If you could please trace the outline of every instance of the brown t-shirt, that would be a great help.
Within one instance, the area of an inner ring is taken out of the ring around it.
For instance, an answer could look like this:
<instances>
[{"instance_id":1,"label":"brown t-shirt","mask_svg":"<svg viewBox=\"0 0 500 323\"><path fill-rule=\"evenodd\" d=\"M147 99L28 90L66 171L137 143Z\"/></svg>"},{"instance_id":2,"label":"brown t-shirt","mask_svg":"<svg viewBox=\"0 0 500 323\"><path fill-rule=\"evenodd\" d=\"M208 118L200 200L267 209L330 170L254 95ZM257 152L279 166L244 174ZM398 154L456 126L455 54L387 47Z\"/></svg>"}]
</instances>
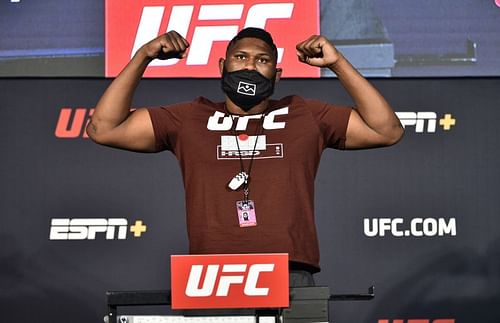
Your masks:
<instances>
[{"instance_id":1,"label":"brown t-shirt","mask_svg":"<svg viewBox=\"0 0 500 323\"><path fill-rule=\"evenodd\" d=\"M166 107L148 109L152 120L158 150L171 150L180 163L185 188L188 234L191 254L287 252L291 261L311 266L313 271L319 271L319 250L314 217L314 181L322 152L327 147L343 149L347 125L351 109L346 107L340 107L313 100L306 100L297 96L289 96L279 100L270 100L270 107L263 115L239 116L226 114L223 103L215 103L203 98L198 98L192 102L177 104ZM249 227L240 227L235 203L243 199L243 191L231 191L227 184L241 169L241 160L247 173L253 153L254 157L249 181L250 199L254 201L257 225Z\"/></svg>"}]
</instances>

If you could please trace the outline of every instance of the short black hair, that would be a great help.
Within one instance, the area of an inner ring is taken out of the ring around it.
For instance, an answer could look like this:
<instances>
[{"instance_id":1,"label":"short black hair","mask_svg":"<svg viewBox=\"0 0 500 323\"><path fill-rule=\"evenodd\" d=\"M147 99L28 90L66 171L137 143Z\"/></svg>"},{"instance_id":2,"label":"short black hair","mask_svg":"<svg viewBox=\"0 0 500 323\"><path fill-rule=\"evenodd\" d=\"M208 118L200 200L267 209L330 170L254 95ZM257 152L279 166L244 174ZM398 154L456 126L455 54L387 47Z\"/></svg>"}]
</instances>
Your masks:
<instances>
[{"instance_id":1,"label":"short black hair","mask_svg":"<svg viewBox=\"0 0 500 323\"><path fill-rule=\"evenodd\" d=\"M238 41L244 38L256 38L261 40L268 44L272 50L274 56L277 61L278 55L277 48L270 33L263 29L254 27L247 27L238 32L238 33L229 43L226 49L226 54L230 47L231 47Z\"/></svg>"}]
</instances>

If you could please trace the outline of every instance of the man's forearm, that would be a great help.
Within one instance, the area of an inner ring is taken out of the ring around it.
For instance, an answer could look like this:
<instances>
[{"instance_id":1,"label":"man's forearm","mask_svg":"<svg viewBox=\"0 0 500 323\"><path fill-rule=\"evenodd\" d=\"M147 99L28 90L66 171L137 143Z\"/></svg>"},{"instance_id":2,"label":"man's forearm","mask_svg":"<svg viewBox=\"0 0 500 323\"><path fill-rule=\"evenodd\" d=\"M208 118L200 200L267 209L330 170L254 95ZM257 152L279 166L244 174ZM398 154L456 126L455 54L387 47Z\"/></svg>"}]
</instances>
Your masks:
<instances>
[{"instance_id":1,"label":"man's forearm","mask_svg":"<svg viewBox=\"0 0 500 323\"><path fill-rule=\"evenodd\" d=\"M352 66L348 60L341 56L337 62L329 67L337 76L341 83L355 102L356 110L367 125L382 136L395 139L399 139L403 132L400 122L392 109L388 103L375 87L374 87Z\"/></svg>"}]
</instances>

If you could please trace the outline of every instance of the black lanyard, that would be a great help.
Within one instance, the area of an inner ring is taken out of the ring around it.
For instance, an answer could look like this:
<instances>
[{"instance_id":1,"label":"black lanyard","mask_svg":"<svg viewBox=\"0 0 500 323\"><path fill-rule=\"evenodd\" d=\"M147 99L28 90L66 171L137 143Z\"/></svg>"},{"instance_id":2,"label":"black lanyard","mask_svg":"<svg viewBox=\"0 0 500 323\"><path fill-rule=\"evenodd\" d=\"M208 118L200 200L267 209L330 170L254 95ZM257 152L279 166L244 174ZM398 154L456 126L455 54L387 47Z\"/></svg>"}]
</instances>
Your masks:
<instances>
[{"instance_id":1,"label":"black lanyard","mask_svg":"<svg viewBox=\"0 0 500 323\"><path fill-rule=\"evenodd\" d=\"M225 106L225 112L231 117L232 123L232 127L231 129L233 133L237 145L238 155L240 163L240 169L242 173L246 173L248 176L243 185L244 201L249 201L249 188L250 186L249 181L253 164L255 154L257 145L258 138L263 134L264 129L263 122L265 115L266 114L262 113L260 118L259 123L256 127L255 132L255 140L253 149L251 153L250 161L247 173L245 170L241 150L239 144L238 137L235 130L236 126L235 124L233 115L228 113L228 112Z\"/></svg>"}]
</instances>

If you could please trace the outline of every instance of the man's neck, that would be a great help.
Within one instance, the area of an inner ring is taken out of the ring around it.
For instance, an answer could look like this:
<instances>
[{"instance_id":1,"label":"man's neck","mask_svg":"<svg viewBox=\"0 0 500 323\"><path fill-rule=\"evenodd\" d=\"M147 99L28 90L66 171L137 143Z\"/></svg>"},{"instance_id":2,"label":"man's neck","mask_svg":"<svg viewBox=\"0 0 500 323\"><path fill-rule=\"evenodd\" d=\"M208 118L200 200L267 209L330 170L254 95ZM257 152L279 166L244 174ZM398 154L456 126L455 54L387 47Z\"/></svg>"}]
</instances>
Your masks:
<instances>
[{"instance_id":1,"label":"man's neck","mask_svg":"<svg viewBox=\"0 0 500 323\"><path fill-rule=\"evenodd\" d=\"M227 97L225 103L226 104L226 108L229 113L239 115L251 115L260 114L264 112L268 109L269 105L269 100L267 99L264 100L260 103L247 111L244 110L235 104L230 100Z\"/></svg>"}]
</instances>

